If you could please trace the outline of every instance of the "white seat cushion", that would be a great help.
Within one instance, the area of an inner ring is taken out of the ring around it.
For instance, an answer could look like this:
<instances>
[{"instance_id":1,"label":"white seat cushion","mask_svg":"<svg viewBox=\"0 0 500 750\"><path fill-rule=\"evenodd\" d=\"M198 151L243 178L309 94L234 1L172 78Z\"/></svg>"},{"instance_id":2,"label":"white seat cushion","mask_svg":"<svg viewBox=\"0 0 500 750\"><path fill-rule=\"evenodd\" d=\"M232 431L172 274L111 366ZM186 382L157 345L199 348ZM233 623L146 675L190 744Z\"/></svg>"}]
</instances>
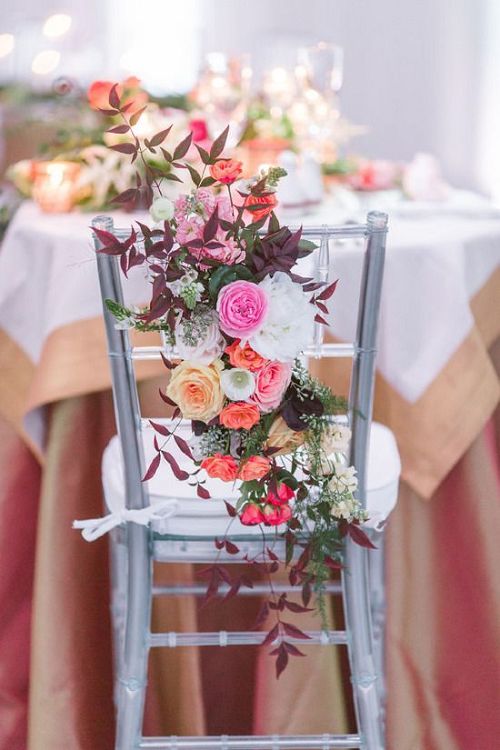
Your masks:
<instances>
[{"instance_id":1,"label":"white seat cushion","mask_svg":"<svg viewBox=\"0 0 500 750\"><path fill-rule=\"evenodd\" d=\"M234 505L238 498L239 481L232 484L207 477L205 485L212 497L208 500L197 498L195 489L186 481L177 481L168 463L163 461L155 475L147 484L152 505L168 497L178 499L178 510L174 515L154 524L155 531L164 534L184 536L224 536L231 520L230 535L247 535L262 534L259 527L242 525L238 518L230 519L225 506L224 499ZM400 460L394 436L388 428L378 423L373 423L371 431L367 483L367 508L370 515L368 526L376 528L384 522L396 504L400 471ZM106 448L103 456L102 475L106 501L109 508L124 507L123 465L119 436L114 436ZM142 431L146 465L147 467L156 454L153 443L155 433L149 425ZM192 470L193 464L179 449L173 440L169 440L167 448L181 467ZM184 422L176 432L187 440L191 435L190 422ZM168 425L170 420L154 420ZM166 439L158 435L160 446Z\"/></svg>"}]
</instances>

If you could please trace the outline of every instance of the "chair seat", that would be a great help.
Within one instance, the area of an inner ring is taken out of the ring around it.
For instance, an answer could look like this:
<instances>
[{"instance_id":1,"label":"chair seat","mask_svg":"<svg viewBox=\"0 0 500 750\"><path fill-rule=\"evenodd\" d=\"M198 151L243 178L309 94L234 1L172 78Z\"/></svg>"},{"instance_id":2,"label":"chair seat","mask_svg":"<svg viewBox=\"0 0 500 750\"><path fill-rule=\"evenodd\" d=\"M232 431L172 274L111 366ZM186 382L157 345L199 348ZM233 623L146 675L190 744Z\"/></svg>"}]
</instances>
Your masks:
<instances>
[{"instance_id":1,"label":"chair seat","mask_svg":"<svg viewBox=\"0 0 500 750\"><path fill-rule=\"evenodd\" d=\"M170 497L178 501L178 508L172 516L152 523L155 534L180 542L194 538L207 541L207 548L213 551L213 537L228 535L243 542L262 538L261 527L242 525L238 518L229 519L224 500L234 505L239 497L239 481L232 484L207 477L204 485L211 495L211 499L199 499L187 481L180 481L176 479L167 463L162 461L156 475L147 483L152 506ZM388 428L378 423L372 423L369 452L367 506L370 516L367 526L375 528L385 521L396 504L400 471L400 460L394 436ZM106 448L103 456L102 471L103 484L107 506L111 510L125 507L122 454L118 436L114 436ZM156 455L153 443L155 433L148 423L142 432L146 467ZM193 464L179 449L173 441L169 441L168 449L183 469L192 470ZM184 422L176 432L185 439L190 439L191 430L189 422ZM169 426L171 420L155 420ZM274 538L276 529L269 529L269 535ZM205 557L202 544L199 548L201 557ZM158 436L161 447L165 438ZM181 543L178 551L182 550Z\"/></svg>"}]
</instances>

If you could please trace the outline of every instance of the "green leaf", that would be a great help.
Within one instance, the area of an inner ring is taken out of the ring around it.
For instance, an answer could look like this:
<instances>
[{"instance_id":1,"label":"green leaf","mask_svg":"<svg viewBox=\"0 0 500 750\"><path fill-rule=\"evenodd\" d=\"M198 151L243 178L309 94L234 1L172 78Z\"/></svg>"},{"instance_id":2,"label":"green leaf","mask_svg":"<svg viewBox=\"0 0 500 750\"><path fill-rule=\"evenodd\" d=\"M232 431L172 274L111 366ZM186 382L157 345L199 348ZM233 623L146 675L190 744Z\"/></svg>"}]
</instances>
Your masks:
<instances>
[{"instance_id":1,"label":"green leaf","mask_svg":"<svg viewBox=\"0 0 500 750\"><path fill-rule=\"evenodd\" d=\"M216 298L221 288L232 282L239 280L253 280L253 276L250 270L245 266L239 264L232 266L221 266L211 274L209 281L209 292L212 298Z\"/></svg>"}]
</instances>

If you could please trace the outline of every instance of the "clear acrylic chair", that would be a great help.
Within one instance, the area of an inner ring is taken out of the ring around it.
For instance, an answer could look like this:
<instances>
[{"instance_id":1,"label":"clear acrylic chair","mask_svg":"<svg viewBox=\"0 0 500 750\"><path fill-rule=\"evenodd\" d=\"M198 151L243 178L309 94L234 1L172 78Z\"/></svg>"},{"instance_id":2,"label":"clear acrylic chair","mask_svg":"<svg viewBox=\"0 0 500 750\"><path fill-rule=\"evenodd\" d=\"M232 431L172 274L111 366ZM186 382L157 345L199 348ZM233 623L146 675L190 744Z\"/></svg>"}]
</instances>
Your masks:
<instances>
[{"instance_id":1,"label":"clear acrylic chair","mask_svg":"<svg viewBox=\"0 0 500 750\"><path fill-rule=\"evenodd\" d=\"M112 614L115 646L117 729L115 750L145 748L247 750L287 748L363 748L367 750L381 750L385 747L383 720L383 574L381 561L383 532L374 530L378 552L364 549L346 538L342 584L328 584L328 593L342 596L346 631L307 631L312 643L322 647L341 644L347 645L358 732L350 735L321 734L304 736L202 737L142 737L142 730L149 649L158 647L258 645L264 639L261 632L152 633L150 627L152 596L204 594L203 585L153 586L153 562L211 562L217 553L212 540L225 534L228 519L223 500L227 497L227 485L211 479L211 501L188 496L186 483L158 473L148 484L142 481L152 448L152 431L147 420L141 419L134 369L134 360L160 358L161 347L132 347L127 330L118 330L108 308L103 304L118 434L107 447L103 461L103 482L111 532ZM393 434L385 427L371 423L375 365L375 348L384 263L387 215L371 211L364 225L306 227L302 235L320 240L315 263L317 280L328 281L330 266L330 239L364 238L365 248L355 342L347 344L324 343L322 327L318 325L306 357L349 357L353 359L348 418L352 433L350 462L357 467L360 500L382 523L396 503L400 466ZM121 276L116 257L97 253L97 262L102 298L123 302ZM258 529L241 525L237 520L231 527L231 539L236 539L242 553L250 552L263 541ZM109 217L95 217L92 226L119 234ZM223 562L238 562L238 558L221 553ZM252 594L263 594L265 586L254 586ZM372 616L377 622L376 640L373 633ZM180 453L179 463L186 460Z\"/></svg>"}]
</instances>

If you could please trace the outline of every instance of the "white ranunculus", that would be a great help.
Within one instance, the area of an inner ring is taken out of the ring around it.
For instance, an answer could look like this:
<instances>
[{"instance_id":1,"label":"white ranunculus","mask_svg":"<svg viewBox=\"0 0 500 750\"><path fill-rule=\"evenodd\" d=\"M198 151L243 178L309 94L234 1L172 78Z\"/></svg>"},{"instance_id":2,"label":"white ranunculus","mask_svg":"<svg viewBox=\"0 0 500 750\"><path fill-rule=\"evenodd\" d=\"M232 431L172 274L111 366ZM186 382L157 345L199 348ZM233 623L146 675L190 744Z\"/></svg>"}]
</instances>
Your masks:
<instances>
[{"instance_id":1,"label":"white ranunculus","mask_svg":"<svg viewBox=\"0 0 500 750\"><path fill-rule=\"evenodd\" d=\"M169 221L174 217L174 203L169 198L163 197L158 197L153 202L149 210L152 218L154 222Z\"/></svg>"},{"instance_id":2,"label":"white ranunculus","mask_svg":"<svg viewBox=\"0 0 500 750\"><path fill-rule=\"evenodd\" d=\"M345 466L339 463L332 463L335 470L335 474L331 479L329 484L333 491L342 493L345 492L353 493L358 487L358 481L356 476L356 470L354 466Z\"/></svg>"},{"instance_id":3,"label":"white ranunculus","mask_svg":"<svg viewBox=\"0 0 500 750\"><path fill-rule=\"evenodd\" d=\"M225 341L220 331L217 313L213 310L204 310L202 315L193 314L189 321L182 320L176 324L174 335L176 348L180 358L201 364L208 365L221 356L225 347Z\"/></svg>"},{"instance_id":4,"label":"white ranunculus","mask_svg":"<svg viewBox=\"0 0 500 750\"><path fill-rule=\"evenodd\" d=\"M253 373L243 368L231 368L223 371L220 376L222 390L229 399L233 401L244 401L250 397L254 392L255 388L255 379Z\"/></svg>"},{"instance_id":5,"label":"white ranunculus","mask_svg":"<svg viewBox=\"0 0 500 750\"><path fill-rule=\"evenodd\" d=\"M276 272L272 278L268 276L260 284L266 293L269 301L268 313L263 326L258 332L249 339L250 346L261 355L269 359L284 362L292 362L299 353L311 344L314 327L315 308L310 303L300 284L293 282L288 275L282 272Z\"/></svg>"}]
</instances>

